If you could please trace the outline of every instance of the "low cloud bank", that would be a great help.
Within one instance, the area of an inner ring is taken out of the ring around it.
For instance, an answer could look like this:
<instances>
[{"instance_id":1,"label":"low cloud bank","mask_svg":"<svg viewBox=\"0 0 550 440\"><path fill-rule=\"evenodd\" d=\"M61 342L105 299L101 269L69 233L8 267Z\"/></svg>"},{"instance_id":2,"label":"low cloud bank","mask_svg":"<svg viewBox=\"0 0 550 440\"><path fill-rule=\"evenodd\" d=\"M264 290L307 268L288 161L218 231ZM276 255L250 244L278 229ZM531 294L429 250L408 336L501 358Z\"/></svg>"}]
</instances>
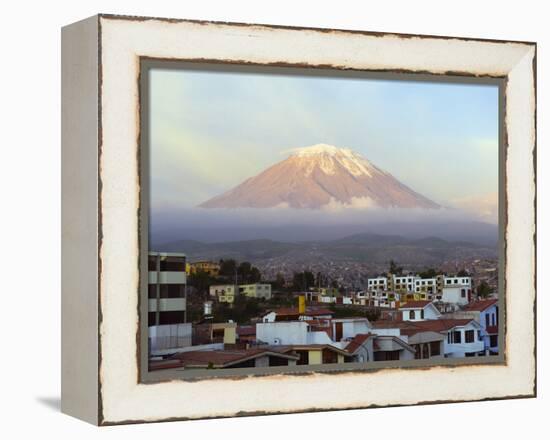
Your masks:
<instances>
[{"instance_id":1,"label":"low cloud bank","mask_svg":"<svg viewBox=\"0 0 550 440\"><path fill-rule=\"evenodd\" d=\"M150 221L150 239L152 243L163 243L179 240L220 241L229 241L253 239L268 239L282 241L319 240L331 240L363 232L399 235L413 235L417 237L436 236L446 239L462 239L490 241L496 241L498 229L496 224L491 224L484 215L476 215L475 210L453 208L427 209L414 208L410 209L396 208L382 209L373 204L371 200L366 198L356 198L349 204L332 201L321 209L294 209L284 205L265 209L249 208L230 209L176 208L154 209Z\"/></svg>"}]
</instances>

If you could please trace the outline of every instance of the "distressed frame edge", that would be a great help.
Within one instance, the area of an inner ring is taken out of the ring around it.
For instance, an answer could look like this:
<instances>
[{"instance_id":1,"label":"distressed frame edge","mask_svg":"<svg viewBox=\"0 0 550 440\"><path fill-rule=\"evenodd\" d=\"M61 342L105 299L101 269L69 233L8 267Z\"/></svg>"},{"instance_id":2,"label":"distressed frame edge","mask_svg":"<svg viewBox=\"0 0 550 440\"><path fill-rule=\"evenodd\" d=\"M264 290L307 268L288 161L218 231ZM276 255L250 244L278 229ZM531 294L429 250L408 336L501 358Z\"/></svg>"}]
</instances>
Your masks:
<instances>
[{"instance_id":1,"label":"distressed frame edge","mask_svg":"<svg viewBox=\"0 0 550 440\"><path fill-rule=\"evenodd\" d=\"M157 21L169 23L186 23L204 25L218 25L236 27L259 27L277 30L308 31L313 31L323 33L342 33L364 35L377 37L392 36L403 38L412 38L450 40L477 42L514 44L527 45L536 45L536 41L514 40L481 38L425 34L404 33L389 31L368 31L355 29L330 28L310 26L284 25L261 23L239 22L216 20L191 19L133 15L105 13L98 13L99 19L105 19L127 21L138 21L142 22L151 21Z\"/></svg>"},{"instance_id":2,"label":"distressed frame edge","mask_svg":"<svg viewBox=\"0 0 550 440\"><path fill-rule=\"evenodd\" d=\"M138 234L140 253L138 259L140 273L139 298L138 302L139 326L137 332L138 383L151 384L174 381L192 382L215 379L242 380L251 377L311 375L318 374L328 374L371 373L392 368L415 369L423 370L434 367L462 368L477 365L506 365L506 341L505 332L499 333L499 345L503 351L497 356L478 358L465 358L443 359L435 361L423 360L378 362L374 365L361 366L355 364L308 366L308 368L284 367L228 369L210 372L193 371L194 375L186 375L167 370L154 372L148 371L147 342L147 263L142 257L148 253L148 203L149 185L146 183L150 177L147 167L149 160L149 143L143 139L149 135L149 124L143 117L143 110L150 107L148 95L149 87L148 81L143 82L152 68L169 69L202 69L214 71L254 73L252 69L257 68L264 74L304 75L314 77L330 77L374 79L393 81L420 81L456 84L485 84L498 87L499 157L498 169L499 177L499 216L502 223L499 229L499 290L505 293L499 297L499 322L503 322L505 328L506 304L505 279L506 261L507 198L505 189L506 177L507 135L505 117L507 76L454 75L450 73L428 73L409 70L372 70L311 65L303 67L290 63L273 63L269 64L249 62L196 59L156 58L145 56L138 56L139 68L137 78L138 93L136 106L138 114L138 156L139 202Z\"/></svg>"}]
</instances>

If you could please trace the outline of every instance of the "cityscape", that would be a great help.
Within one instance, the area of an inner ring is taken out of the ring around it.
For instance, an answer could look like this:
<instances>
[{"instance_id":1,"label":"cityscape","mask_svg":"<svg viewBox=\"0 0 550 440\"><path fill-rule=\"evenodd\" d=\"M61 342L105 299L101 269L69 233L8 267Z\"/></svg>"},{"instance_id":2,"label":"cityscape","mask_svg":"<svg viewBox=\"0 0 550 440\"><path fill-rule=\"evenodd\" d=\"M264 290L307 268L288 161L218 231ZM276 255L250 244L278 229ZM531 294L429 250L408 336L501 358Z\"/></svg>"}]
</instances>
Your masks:
<instances>
[{"instance_id":1,"label":"cityscape","mask_svg":"<svg viewBox=\"0 0 550 440\"><path fill-rule=\"evenodd\" d=\"M252 368L410 360L492 356L498 354L498 273L496 260L463 260L463 268L453 273L431 268L418 273L406 272L391 260L386 272L367 278L366 288L360 291L347 288L320 272L295 272L290 279L281 274L267 282L261 271L250 263L231 260L188 262L185 254L150 252L149 257L149 329L150 371L173 369L177 371L203 369Z\"/></svg>"}]
</instances>

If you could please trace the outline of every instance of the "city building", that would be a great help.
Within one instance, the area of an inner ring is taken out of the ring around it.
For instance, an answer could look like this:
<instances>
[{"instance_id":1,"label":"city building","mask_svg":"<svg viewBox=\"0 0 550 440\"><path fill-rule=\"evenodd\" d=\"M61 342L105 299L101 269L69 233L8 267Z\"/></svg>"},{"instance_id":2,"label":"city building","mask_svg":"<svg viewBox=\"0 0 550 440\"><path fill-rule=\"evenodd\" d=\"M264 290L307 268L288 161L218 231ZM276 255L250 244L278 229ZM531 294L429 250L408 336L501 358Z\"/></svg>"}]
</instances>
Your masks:
<instances>
[{"instance_id":1,"label":"city building","mask_svg":"<svg viewBox=\"0 0 550 440\"><path fill-rule=\"evenodd\" d=\"M417 277L414 281L414 292L419 293L434 294L437 289L437 282L436 278L430 278L426 279Z\"/></svg>"},{"instance_id":2,"label":"city building","mask_svg":"<svg viewBox=\"0 0 550 440\"><path fill-rule=\"evenodd\" d=\"M375 335L369 333L363 334L359 333L354 336L345 347L344 350L350 354L354 362L370 362L374 360L374 345Z\"/></svg>"},{"instance_id":3,"label":"city building","mask_svg":"<svg viewBox=\"0 0 550 440\"><path fill-rule=\"evenodd\" d=\"M237 324L233 322L214 323L212 322L205 322L200 324L195 325L193 335L193 345L202 345L220 343L232 345L236 343L237 337Z\"/></svg>"},{"instance_id":4,"label":"city building","mask_svg":"<svg viewBox=\"0 0 550 440\"><path fill-rule=\"evenodd\" d=\"M235 285L228 284L226 285L213 285L209 287L209 292L210 296L216 297L219 302L234 303L235 299L236 291Z\"/></svg>"},{"instance_id":5,"label":"city building","mask_svg":"<svg viewBox=\"0 0 550 440\"><path fill-rule=\"evenodd\" d=\"M305 365L338 364L353 361L353 356L345 350L330 344L308 344L304 345L294 345L287 347L299 356L297 363L297 365Z\"/></svg>"},{"instance_id":6,"label":"city building","mask_svg":"<svg viewBox=\"0 0 550 440\"><path fill-rule=\"evenodd\" d=\"M368 290L374 291L377 290L381 290L385 291L388 290L388 279L385 277L378 277L374 278L369 278L367 281L367 286Z\"/></svg>"},{"instance_id":7,"label":"city building","mask_svg":"<svg viewBox=\"0 0 550 440\"><path fill-rule=\"evenodd\" d=\"M470 303L464 307L463 312L465 314L469 314L480 324L484 331L483 333L484 339L485 349L488 354L498 354L499 350L498 341L498 330L499 326L498 309L498 299L492 299L490 300L482 300Z\"/></svg>"},{"instance_id":8,"label":"city building","mask_svg":"<svg viewBox=\"0 0 550 440\"><path fill-rule=\"evenodd\" d=\"M249 284L239 285L239 293L244 295L248 297L255 298L270 299L272 295L271 288L271 284L264 284L257 283L253 284Z\"/></svg>"},{"instance_id":9,"label":"city building","mask_svg":"<svg viewBox=\"0 0 550 440\"><path fill-rule=\"evenodd\" d=\"M423 300L425 301L409 301L403 304L399 307L402 313L402 321L419 321L435 319L439 319L441 316L441 314L431 301Z\"/></svg>"},{"instance_id":10,"label":"city building","mask_svg":"<svg viewBox=\"0 0 550 440\"><path fill-rule=\"evenodd\" d=\"M414 359L415 354L415 350L400 337L389 335L376 336L374 343L374 361L395 361L410 360Z\"/></svg>"},{"instance_id":11,"label":"city building","mask_svg":"<svg viewBox=\"0 0 550 440\"><path fill-rule=\"evenodd\" d=\"M189 274L194 274L198 272L203 272L207 274L212 277L218 277L220 269L220 265L218 262L206 261L197 261L195 262L189 263Z\"/></svg>"},{"instance_id":12,"label":"city building","mask_svg":"<svg viewBox=\"0 0 550 440\"><path fill-rule=\"evenodd\" d=\"M416 327L426 331L440 332L444 337L444 356L453 358L458 357L468 357L481 355L485 354L484 349L483 332L479 323L469 317L465 319L445 319L427 320L413 323Z\"/></svg>"},{"instance_id":13,"label":"city building","mask_svg":"<svg viewBox=\"0 0 550 440\"><path fill-rule=\"evenodd\" d=\"M177 349L192 346L192 323L181 323L179 324L171 324L151 326L148 331L149 343L149 349L150 353L166 350Z\"/></svg>"},{"instance_id":14,"label":"city building","mask_svg":"<svg viewBox=\"0 0 550 440\"><path fill-rule=\"evenodd\" d=\"M171 362L170 368L199 369L249 368L253 367L258 368L276 366L295 366L299 359L298 355L293 353L291 349L252 348L254 349L209 350L199 351L189 351L175 354L164 363ZM152 369L158 369L162 368L162 360L157 366L151 365Z\"/></svg>"},{"instance_id":15,"label":"city building","mask_svg":"<svg viewBox=\"0 0 550 440\"><path fill-rule=\"evenodd\" d=\"M177 253L169 253L149 252L148 259L148 325L153 326L186 323L186 289L187 275L185 271L186 267L186 258L185 254Z\"/></svg>"},{"instance_id":16,"label":"city building","mask_svg":"<svg viewBox=\"0 0 550 440\"><path fill-rule=\"evenodd\" d=\"M464 277L447 277L445 276L440 278L438 291L436 293L435 300L445 303L450 303L460 305L464 305L468 303L472 300L472 284L471 277L466 276Z\"/></svg>"},{"instance_id":17,"label":"city building","mask_svg":"<svg viewBox=\"0 0 550 440\"><path fill-rule=\"evenodd\" d=\"M370 322L367 318L357 317L351 317L349 318L334 318L329 320L330 326L329 334L335 342L348 341L352 339L359 334L366 334L370 332L371 328Z\"/></svg>"},{"instance_id":18,"label":"city building","mask_svg":"<svg viewBox=\"0 0 550 440\"><path fill-rule=\"evenodd\" d=\"M443 275L438 275L434 278L421 278L420 276L411 274L400 276L393 274L389 274L385 277L368 278L367 282L368 288L367 290L372 300L370 304L376 307L395 307L394 301L421 301L425 300L458 306L464 305L472 300L472 278L468 276L459 276L451 277Z\"/></svg>"},{"instance_id":19,"label":"city building","mask_svg":"<svg viewBox=\"0 0 550 440\"><path fill-rule=\"evenodd\" d=\"M304 307L302 311L300 308L279 308L266 311L261 317L262 322L289 321L297 320L306 321L317 319L328 319L334 317L334 312L328 309L312 307Z\"/></svg>"},{"instance_id":20,"label":"city building","mask_svg":"<svg viewBox=\"0 0 550 440\"><path fill-rule=\"evenodd\" d=\"M243 295L250 298L255 298L270 299L272 295L271 286L270 284L253 283L255 284L244 284L236 286L231 284L223 285L213 285L209 287L210 296L216 297L219 302L234 303L236 294Z\"/></svg>"},{"instance_id":21,"label":"city building","mask_svg":"<svg viewBox=\"0 0 550 440\"><path fill-rule=\"evenodd\" d=\"M415 275L398 276L393 274L388 275L388 280L387 287L388 285L388 290L400 293L414 292L414 285L415 281L418 277Z\"/></svg>"}]
</instances>

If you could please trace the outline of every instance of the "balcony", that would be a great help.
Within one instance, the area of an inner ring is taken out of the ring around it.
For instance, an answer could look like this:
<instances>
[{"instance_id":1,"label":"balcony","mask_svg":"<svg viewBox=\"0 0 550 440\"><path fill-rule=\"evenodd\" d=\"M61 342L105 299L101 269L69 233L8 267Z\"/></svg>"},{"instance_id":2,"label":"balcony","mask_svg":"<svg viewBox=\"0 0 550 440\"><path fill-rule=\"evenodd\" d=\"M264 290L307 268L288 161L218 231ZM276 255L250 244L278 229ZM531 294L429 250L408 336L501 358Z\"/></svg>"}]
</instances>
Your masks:
<instances>
[{"instance_id":1,"label":"balcony","mask_svg":"<svg viewBox=\"0 0 550 440\"><path fill-rule=\"evenodd\" d=\"M186 272L159 272L158 283L161 284L186 284ZM157 284L157 271L149 271L148 276L149 280L149 284Z\"/></svg>"},{"instance_id":2,"label":"balcony","mask_svg":"<svg viewBox=\"0 0 550 440\"><path fill-rule=\"evenodd\" d=\"M186 298L159 298L159 312L182 311L186 310ZM157 299L149 299L149 312L157 312Z\"/></svg>"}]
</instances>

